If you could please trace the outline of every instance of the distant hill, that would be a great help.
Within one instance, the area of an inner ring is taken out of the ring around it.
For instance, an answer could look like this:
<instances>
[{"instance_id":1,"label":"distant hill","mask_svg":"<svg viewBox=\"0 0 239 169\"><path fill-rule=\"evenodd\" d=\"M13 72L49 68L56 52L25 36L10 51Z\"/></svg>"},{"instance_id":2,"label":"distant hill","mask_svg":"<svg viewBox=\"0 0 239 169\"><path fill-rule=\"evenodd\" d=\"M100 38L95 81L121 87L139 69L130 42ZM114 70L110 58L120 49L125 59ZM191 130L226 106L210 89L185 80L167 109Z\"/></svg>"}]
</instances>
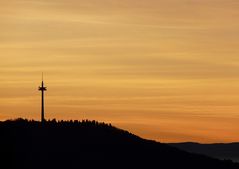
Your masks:
<instances>
[{"instance_id":1,"label":"distant hill","mask_svg":"<svg viewBox=\"0 0 239 169\"><path fill-rule=\"evenodd\" d=\"M203 154L213 157L221 159L230 159L236 162L239 162L239 143L232 143L224 144L220 143L216 144L202 144L187 142L189 143L173 143L168 145L170 145L178 148L182 150L194 153Z\"/></svg>"},{"instance_id":2,"label":"distant hill","mask_svg":"<svg viewBox=\"0 0 239 169\"><path fill-rule=\"evenodd\" d=\"M153 141L143 139L123 130L114 127L108 124L100 123L93 121L62 121L58 122L54 120L46 122L43 127L40 122L18 119L20 120L0 122L0 164L2 169L17 169L21 168L28 169L76 169L107 168L115 169L120 168L130 168L135 169L139 168L152 169L172 169L176 168L183 169L239 169L239 164L228 161L222 161L205 156L186 152L170 146Z\"/></svg>"}]
</instances>

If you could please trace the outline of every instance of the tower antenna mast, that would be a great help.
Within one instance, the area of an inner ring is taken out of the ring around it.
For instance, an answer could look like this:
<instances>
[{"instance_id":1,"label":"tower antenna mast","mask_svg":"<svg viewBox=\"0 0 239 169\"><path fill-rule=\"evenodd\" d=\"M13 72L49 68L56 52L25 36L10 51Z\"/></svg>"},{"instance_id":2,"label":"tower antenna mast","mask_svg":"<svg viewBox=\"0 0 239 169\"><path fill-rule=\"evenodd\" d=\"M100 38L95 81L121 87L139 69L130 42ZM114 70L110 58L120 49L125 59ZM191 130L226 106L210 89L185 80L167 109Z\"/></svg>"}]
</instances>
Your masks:
<instances>
[{"instance_id":1,"label":"tower antenna mast","mask_svg":"<svg viewBox=\"0 0 239 169\"><path fill-rule=\"evenodd\" d=\"M41 91L41 122L44 123L45 119L45 115L44 108L45 104L44 106L44 92L48 90L47 89L44 85L43 72L42 75L42 80L41 87L40 85L38 90Z\"/></svg>"}]
</instances>

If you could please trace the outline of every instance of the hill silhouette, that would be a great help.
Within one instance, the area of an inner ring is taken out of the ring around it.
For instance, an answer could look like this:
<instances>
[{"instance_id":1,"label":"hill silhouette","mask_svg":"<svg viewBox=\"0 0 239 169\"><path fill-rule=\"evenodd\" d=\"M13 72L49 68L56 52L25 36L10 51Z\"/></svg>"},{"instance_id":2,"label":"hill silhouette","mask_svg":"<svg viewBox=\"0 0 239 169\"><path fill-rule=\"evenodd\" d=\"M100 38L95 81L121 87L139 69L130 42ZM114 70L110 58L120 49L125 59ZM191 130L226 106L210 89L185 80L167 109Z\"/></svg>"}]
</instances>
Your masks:
<instances>
[{"instance_id":1,"label":"hill silhouette","mask_svg":"<svg viewBox=\"0 0 239 169\"><path fill-rule=\"evenodd\" d=\"M0 162L1 168L13 169L17 168L32 169L76 169L85 168L89 169L94 168L144 168L158 168L169 169L173 168L194 169L216 168L217 169L239 169L239 164L228 161L223 161L215 159L202 155L190 153L183 151L165 144L143 139L126 131L114 127L109 124L101 123L94 121L58 121L54 120L45 122L43 127L40 122L17 119L19 120L0 122L0 133L1 137L0 141L1 145L0 152Z\"/></svg>"},{"instance_id":2,"label":"hill silhouette","mask_svg":"<svg viewBox=\"0 0 239 169\"><path fill-rule=\"evenodd\" d=\"M191 152L193 153L204 154L213 157L221 159L230 159L236 162L239 162L239 143L225 143L207 144L202 144L190 142L185 142L187 143L171 143L168 145L174 146L185 151Z\"/></svg>"}]
</instances>

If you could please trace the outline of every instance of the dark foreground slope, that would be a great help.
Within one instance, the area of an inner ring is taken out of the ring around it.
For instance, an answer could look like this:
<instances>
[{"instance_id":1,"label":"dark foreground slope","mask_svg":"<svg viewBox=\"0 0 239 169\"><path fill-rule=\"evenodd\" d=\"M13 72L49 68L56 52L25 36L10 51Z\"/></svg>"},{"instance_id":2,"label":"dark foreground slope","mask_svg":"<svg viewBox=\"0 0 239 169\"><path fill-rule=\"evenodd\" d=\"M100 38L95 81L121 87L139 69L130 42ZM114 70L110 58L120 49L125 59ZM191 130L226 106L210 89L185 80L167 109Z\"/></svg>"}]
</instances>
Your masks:
<instances>
[{"instance_id":1,"label":"dark foreground slope","mask_svg":"<svg viewBox=\"0 0 239 169\"><path fill-rule=\"evenodd\" d=\"M29 122L24 120L19 120L15 121L0 122L0 136L1 134L0 149L0 164L3 168L46 169L53 169L102 168L136 168L158 168L167 169L172 168L195 169L234 169L239 168L239 165L228 161L222 161L214 159L201 155L191 154L163 144L152 141L145 140L138 137L127 132L105 124L94 122L85 121L81 122L55 122L57 121L46 122L44 126L37 122L33 121Z\"/></svg>"},{"instance_id":2,"label":"dark foreground slope","mask_svg":"<svg viewBox=\"0 0 239 169\"><path fill-rule=\"evenodd\" d=\"M168 145L174 146L185 151L191 152L194 153L205 154L205 155L221 159L228 159L232 160L236 162L239 162L239 143L230 143L224 144L220 143L216 144L203 144L193 143L187 142L189 143L172 143Z\"/></svg>"}]
</instances>

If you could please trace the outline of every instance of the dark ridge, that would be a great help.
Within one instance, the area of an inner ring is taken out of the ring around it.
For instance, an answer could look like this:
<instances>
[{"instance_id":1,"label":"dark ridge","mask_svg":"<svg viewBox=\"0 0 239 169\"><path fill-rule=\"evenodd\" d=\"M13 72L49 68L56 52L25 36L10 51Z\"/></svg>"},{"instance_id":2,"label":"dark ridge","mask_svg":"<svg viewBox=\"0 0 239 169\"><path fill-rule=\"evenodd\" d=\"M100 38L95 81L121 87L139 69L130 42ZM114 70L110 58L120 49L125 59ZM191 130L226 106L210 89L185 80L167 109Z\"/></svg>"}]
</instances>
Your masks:
<instances>
[{"instance_id":1,"label":"dark ridge","mask_svg":"<svg viewBox=\"0 0 239 169\"><path fill-rule=\"evenodd\" d=\"M0 152L0 164L2 169L17 169L21 168L26 169L73 169L110 168L114 169L121 168L144 168L148 169L152 168L169 169L173 168L192 169L204 169L209 168L214 169L239 169L239 164L233 162L228 160L223 161L205 156L186 152L162 143L143 139L126 131L119 129L108 124L85 120L81 121L58 121L54 120L45 122L43 126L40 122L19 119L10 121L0 122L1 145Z\"/></svg>"},{"instance_id":2,"label":"dark ridge","mask_svg":"<svg viewBox=\"0 0 239 169\"><path fill-rule=\"evenodd\" d=\"M228 159L232 160L236 162L239 162L239 143L225 143L207 144L202 144L190 142L185 142L187 143L170 143L169 145L176 147L185 151L191 152L193 153L204 154L213 157L221 159Z\"/></svg>"}]
</instances>

